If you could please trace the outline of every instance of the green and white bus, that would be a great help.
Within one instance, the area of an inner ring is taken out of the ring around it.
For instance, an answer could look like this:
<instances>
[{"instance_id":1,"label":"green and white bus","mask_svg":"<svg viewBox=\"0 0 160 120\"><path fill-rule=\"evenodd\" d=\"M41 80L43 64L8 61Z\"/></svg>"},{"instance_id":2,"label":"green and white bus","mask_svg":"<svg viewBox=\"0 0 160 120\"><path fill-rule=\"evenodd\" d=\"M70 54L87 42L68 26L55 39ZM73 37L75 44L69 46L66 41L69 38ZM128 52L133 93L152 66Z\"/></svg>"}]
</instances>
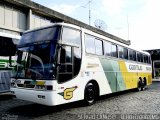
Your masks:
<instances>
[{"instance_id":1,"label":"green and white bus","mask_svg":"<svg viewBox=\"0 0 160 120\"><path fill-rule=\"evenodd\" d=\"M68 103L76 101L83 100L89 105L94 103L98 96L109 94L130 89L144 90L144 88L152 83L151 74L152 69L151 66L150 55L145 52L135 50L126 45L87 29L77 26L71 24L63 23L55 23L53 25L41 28L28 31L23 34L18 46L17 56L17 65L15 68L15 73L11 81L11 91L17 98L45 105L52 106Z\"/></svg>"},{"instance_id":2,"label":"green and white bus","mask_svg":"<svg viewBox=\"0 0 160 120\"><path fill-rule=\"evenodd\" d=\"M0 49L1 47L0 54L0 93L5 92L9 92L10 90L11 75L12 71L11 73L13 66L12 68L9 64L9 57L14 56L14 57L11 58L14 60L10 61L13 63L16 58L15 55L16 51L16 43L15 45L14 40L17 41L19 41L17 40L21 37L15 37L14 35L14 38L8 38L6 33L6 37L2 36L4 37L0 36ZM1 33L0 33L1 36L3 34ZM8 36L11 37L13 36Z\"/></svg>"}]
</instances>

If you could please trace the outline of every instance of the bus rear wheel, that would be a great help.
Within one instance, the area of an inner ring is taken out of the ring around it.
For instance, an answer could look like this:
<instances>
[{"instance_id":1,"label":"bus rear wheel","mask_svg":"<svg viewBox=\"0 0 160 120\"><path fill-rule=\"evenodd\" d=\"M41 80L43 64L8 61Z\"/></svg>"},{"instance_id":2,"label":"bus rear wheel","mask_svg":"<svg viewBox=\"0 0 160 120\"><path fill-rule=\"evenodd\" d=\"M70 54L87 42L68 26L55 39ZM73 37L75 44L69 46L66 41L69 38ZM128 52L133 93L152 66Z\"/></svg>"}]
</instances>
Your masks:
<instances>
[{"instance_id":1,"label":"bus rear wheel","mask_svg":"<svg viewBox=\"0 0 160 120\"><path fill-rule=\"evenodd\" d=\"M137 91L141 91L145 90L146 82L145 80L141 81L143 80L139 80L137 87Z\"/></svg>"},{"instance_id":2,"label":"bus rear wheel","mask_svg":"<svg viewBox=\"0 0 160 120\"><path fill-rule=\"evenodd\" d=\"M142 86L141 87L142 91L145 90L147 83L146 82L146 78L144 77L142 82Z\"/></svg>"},{"instance_id":3,"label":"bus rear wheel","mask_svg":"<svg viewBox=\"0 0 160 120\"><path fill-rule=\"evenodd\" d=\"M86 86L85 90L84 101L86 105L91 105L95 103L96 99L96 88L93 83L88 83Z\"/></svg>"},{"instance_id":4,"label":"bus rear wheel","mask_svg":"<svg viewBox=\"0 0 160 120\"><path fill-rule=\"evenodd\" d=\"M137 91L142 91L142 84L141 79L138 83L137 87Z\"/></svg>"}]
</instances>

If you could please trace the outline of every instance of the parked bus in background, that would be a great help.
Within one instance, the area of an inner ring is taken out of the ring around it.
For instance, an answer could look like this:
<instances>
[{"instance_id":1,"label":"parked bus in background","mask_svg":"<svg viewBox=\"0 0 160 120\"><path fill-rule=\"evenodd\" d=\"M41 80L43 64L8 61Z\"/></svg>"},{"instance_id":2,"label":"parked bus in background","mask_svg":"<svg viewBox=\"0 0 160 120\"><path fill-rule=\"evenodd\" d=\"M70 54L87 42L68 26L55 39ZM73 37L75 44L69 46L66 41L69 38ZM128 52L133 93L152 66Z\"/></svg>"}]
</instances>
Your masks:
<instances>
[{"instance_id":1,"label":"parked bus in background","mask_svg":"<svg viewBox=\"0 0 160 120\"><path fill-rule=\"evenodd\" d=\"M89 105L93 104L98 97L99 96L136 88L139 91L144 89L144 88L152 83L151 70L152 72L150 57L148 53L140 51L135 50L124 44L116 41L107 37L91 31L91 30L70 24L64 23L55 23L53 25L41 28L28 31L23 34L19 44L17 48L18 50L17 55L17 64L15 73L11 81L11 89L12 93L16 95L17 98L33 102L50 106L58 105L72 102L82 100L84 99L85 103Z\"/></svg>"},{"instance_id":2,"label":"parked bus in background","mask_svg":"<svg viewBox=\"0 0 160 120\"><path fill-rule=\"evenodd\" d=\"M0 49L1 47L0 54L0 93L5 92L11 91L10 90L11 74L12 68L14 68L10 66L9 63L9 57L13 56L12 60L13 59L11 62L13 63L15 59L16 48L16 44L14 42L12 38L2 37L0 35ZM15 39L18 41L17 39L19 38Z\"/></svg>"}]
</instances>

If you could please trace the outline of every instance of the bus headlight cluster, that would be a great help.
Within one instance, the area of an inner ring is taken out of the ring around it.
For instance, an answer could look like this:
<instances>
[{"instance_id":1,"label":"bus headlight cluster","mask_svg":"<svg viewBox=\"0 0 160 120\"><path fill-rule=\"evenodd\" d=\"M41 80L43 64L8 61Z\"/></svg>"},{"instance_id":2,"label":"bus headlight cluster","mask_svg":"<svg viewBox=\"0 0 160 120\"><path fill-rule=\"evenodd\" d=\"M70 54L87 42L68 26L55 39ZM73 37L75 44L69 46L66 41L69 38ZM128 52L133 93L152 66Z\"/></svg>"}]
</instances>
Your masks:
<instances>
[{"instance_id":1,"label":"bus headlight cluster","mask_svg":"<svg viewBox=\"0 0 160 120\"><path fill-rule=\"evenodd\" d=\"M45 90L45 85L36 85L36 90Z\"/></svg>"},{"instance_id":2,"label":"bus headlight cluster","mask_svg":"<svg viewBox=\"0 0 160 120\"><path fill-rule=\"evenodd\" d=\"M34 89L39 90L49 90L47 91L52 90L53 90L53 86L51 85L36 85L36 88Z\"/></svg>"}]
</instances>

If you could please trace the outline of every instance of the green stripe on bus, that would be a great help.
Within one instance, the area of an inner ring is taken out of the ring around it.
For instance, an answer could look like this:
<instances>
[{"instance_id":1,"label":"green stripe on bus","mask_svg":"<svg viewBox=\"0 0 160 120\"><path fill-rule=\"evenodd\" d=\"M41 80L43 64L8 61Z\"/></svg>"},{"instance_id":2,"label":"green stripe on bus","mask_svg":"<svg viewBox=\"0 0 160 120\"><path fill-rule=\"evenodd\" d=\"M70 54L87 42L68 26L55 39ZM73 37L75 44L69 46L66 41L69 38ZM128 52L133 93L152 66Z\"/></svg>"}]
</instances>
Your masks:
<instances>
[{"instance_id":1,"label":"green stripe on bus","mask_svg":"<svg viewBox=\"0 0 160 120\"><path fill-rule=\"evenodd\" d=\"M122 74L119 68L119 64L118 61L109 60L105 59L100 59L100 61L102 65L103 69L105 73L105 75L109 83L110 87L112 91L112 92L121 91L126 89L124 80L123 79Z\"/></svg>"},{"instance_id":2,"label":"green stripe on bus","mask_svg":"<svg viewBox=\"0 0 160 120\"><path fill-rule=\"evenodd\" d=\"M9 60L4 60L0 59L0 62L5 62L9 63ZM14 60L11 60L11 62L14 62Z\"/></svg>"}]
</instances>

